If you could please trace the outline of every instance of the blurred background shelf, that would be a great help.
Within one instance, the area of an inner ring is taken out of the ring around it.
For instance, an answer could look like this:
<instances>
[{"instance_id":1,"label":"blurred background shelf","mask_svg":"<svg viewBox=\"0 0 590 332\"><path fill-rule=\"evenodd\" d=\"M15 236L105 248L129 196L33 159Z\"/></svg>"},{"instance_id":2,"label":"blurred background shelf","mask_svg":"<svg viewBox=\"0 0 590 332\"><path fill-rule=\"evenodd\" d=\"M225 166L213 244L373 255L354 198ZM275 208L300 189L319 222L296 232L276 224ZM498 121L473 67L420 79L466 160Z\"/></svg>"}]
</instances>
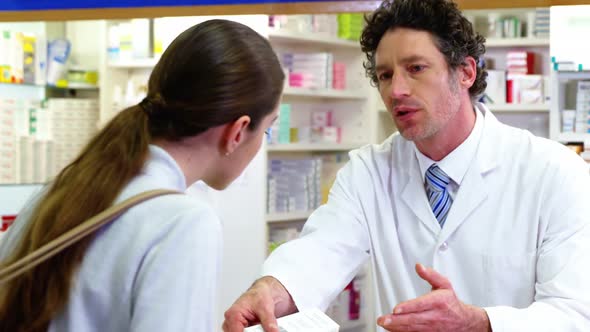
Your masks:
<instances>
[{"instance_id":1,"label":"blurred background shelf","mask_svg":"<svg viewBox=\"0 0 590 332\"><path fill-rule=\"evenodd\" d=\"M289 222L299 220L306 220L310 216L313 211L297 211L293 212L275 213L267 214L266 217L267 222L277 223L284 222Z\"/></svg>"},{"instance_id":2,"label":"blurred background shelf","mask_svg":"<svg viewBox=\"0 0 590 332\"><path fill-rule=\"evenodd\" d=\"M366 143L294 143L292 144L282 144L268 145L267 151L272 152L303 152L326 151L347 151L355 149L361 147Z\"/></svg>"}]
</instances>

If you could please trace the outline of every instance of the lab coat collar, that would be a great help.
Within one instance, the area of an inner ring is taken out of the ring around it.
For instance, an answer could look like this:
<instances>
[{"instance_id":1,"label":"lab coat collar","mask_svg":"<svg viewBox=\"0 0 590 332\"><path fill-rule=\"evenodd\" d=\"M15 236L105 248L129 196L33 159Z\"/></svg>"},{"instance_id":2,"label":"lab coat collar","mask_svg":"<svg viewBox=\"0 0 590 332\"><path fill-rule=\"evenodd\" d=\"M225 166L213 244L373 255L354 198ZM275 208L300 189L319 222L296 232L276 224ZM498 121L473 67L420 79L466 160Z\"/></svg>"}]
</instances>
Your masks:
<instances>
[{"instance_id":1,"label":"lab coat collar","mask_svg":"<svg viewBox=\"0 0 590 332\"><path fill-rule=\"evenodd\" d=\"M467 171L449 213L443 230L433 214L427 199L417 158L412 149L412 143L398 136L402 141L406 151L410 157L401 161L399 165L408 164L403 168L407 171L406 182L402 188L401 198L410 208L422 223L438 238L441 243L453 233L473 210L487 198L488 192L483 175L487 174L496 168L498 164L498 150L493 146L499 138L500 124L490 111L482 104L474 104L484 117L483 133L473 161Z\"/></svg>"}]
</instances>

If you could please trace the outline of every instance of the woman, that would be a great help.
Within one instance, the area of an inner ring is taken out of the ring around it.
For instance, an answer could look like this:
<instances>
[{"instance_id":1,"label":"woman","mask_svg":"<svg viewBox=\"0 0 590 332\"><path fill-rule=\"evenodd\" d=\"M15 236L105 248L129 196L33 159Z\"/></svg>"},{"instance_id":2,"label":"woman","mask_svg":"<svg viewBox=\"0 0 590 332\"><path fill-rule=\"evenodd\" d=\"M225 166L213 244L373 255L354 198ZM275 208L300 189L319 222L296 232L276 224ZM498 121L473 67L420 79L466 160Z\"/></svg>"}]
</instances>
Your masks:
<instances>
[{"instance_id":1,"label":"woman","mask_svg":"<svg viewBox=\"0 0 590 332\"><path fill-rule=\"evenodd\" d=\"M283 85L284 75L276 56L267 41L247 26L230 21L212 20L197 25L180 34L165 52L151 74L147 96L140 104L123 110L95 136L76 159L59 174L33 208L23 210L0 251L4 267L115 203L142 192L154 189L169 189L182 191L200 179L215 189L224 189L241 173L260 148L265 131L275 119ZM206 203L188 195L168 195L152 199L134 207L109 225L0 289L0 331L208 331L213 331L213 312L221 246L219 220Z\"/></svg>"}]
</instances>

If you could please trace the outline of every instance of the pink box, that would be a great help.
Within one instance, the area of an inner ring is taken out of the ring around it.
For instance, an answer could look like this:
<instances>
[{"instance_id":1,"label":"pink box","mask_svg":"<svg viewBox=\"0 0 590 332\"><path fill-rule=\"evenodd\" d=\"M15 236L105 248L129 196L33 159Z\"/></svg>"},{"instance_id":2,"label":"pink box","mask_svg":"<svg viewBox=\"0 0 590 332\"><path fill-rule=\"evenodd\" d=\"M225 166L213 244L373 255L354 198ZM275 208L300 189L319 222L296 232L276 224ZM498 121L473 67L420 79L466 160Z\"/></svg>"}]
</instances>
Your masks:
<instances>
[{"instance_id":1,"label":"pink box","mask_svg":"<svg viewBox=\"0 0 590 332\"><path fill-rule=\"evenodd\" d=\"M333 120L333 115L332 111L314 111L312 113L311 126L315 128L320 127L327 127L332 126Z\"/></svg>"},{"instance_id":2,"label":"pink box","mask_svg":"<svg viewBox=\"0 0 590 332\"><path fill-rule=\"evenodd\" d=\"M323 141L331 143L341 143L342 134L342 130L341 127L324 127L322 130L322 135Z\"/></svg>"}]
</instances>

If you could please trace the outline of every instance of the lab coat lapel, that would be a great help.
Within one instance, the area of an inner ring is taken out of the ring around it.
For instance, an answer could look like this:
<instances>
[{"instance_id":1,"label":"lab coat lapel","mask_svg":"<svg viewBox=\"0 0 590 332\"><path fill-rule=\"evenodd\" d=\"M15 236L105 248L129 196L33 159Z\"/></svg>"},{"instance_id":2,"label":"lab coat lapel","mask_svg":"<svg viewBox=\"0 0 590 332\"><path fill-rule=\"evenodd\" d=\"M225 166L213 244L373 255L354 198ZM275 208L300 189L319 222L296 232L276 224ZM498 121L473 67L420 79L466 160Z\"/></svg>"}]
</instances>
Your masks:
<instances>
[{"instance_id":1,"label":"lab coat lapel","mask_svg":"<svg viewBox=\"0 0 590 332\"><path fill-rule=\"evenodd\" d=\"M471 165L468 169L460 186L456 197L450 210L445 224L440 233L439 240L442 243L464 222L468 219L478 206L484 202L488 196L491 184L486 182L485 175L497 168L497 150L495 150L494 145L499 134L500 124L492 114L481 105L480 109L484 115L484 126L482 136L475 156L475 160L471 161Z\"/></svg>"},{"instance_id":2,"label":"lab coat lapel","mask_svg":"<svg viewBox=\"0 0 590 332\"><path fill-rule=\"evenodd\" d=\"M420 168L414 153L411 157L406 159L408 165L402 165L406 171L406 182L402 190L401 197L404 202L415 215L434 235L439 234L440 230L440 227L431 210L431 208L426 198L426 193L422 181L422 177L420 173Z\"/></svg>"}]
</instances>

